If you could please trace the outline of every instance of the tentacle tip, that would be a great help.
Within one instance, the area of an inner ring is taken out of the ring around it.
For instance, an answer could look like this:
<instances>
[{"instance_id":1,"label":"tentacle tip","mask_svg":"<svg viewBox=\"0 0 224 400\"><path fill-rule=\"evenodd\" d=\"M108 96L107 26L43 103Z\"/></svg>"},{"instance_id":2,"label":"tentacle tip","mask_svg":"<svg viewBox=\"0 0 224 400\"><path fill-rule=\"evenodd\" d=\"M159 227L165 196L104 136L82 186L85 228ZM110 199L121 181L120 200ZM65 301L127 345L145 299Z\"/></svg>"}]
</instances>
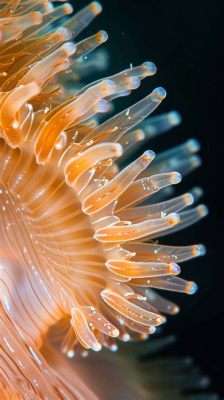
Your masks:
<instances>
[{"instance_id":1,"label":"tentacle tip","mask_svg":"<svg viewBox=\"0 0 224 400\"><path fill-rule=\"evenodd\" d=\"M43 4L43 8L46 14L47 13L48 13L54 10L54 7L52 3L45 3Z\"/></svg>"},{"instance_id":2,"label":"tentacle tip","mask_svg":"<svg viewBox=\"0 0 224 400\"><path fill-rule=\"evenodd\" d=\"M193 256L204 256L206 253L206 247L202 244L197 245L193 246Z\"/></svg>"},{"instance_id":3,"label":"tentacle tip","mask_svg":"<svg viewBox=\"0 0 224 400\"><path fill-rule=\"evenodd\" d=\"M203 196L204 195L204 191L201 187L197 186L193 188L192 191L193 196L197 198L197 199Z\"/></svg>"},{"instance_id":4,"label":"tentacle tip","mask_svg":"<svg viewBox=\"0 0 224 400\"><path fill-rule=\"evenodd\" d=\"M118 351L118 345L115 343L113 343L110 348L111 351L114 352Z\"/></svg>"},{"instance_id":5,"label":"tentacle tip","mask_svg":"<svg viewBox=\"0 0 224 400\"><path fill-rule=\"evenodd\" d=\"M112 334L113 337L118 337L120 333L118 329L113 329Z\"/></svg>"},{"instance_id":6,"label":"tentacle tip","mask_svg":"<svg viewBox=\"0 0 224 400\"><path fill-rule=\"evenodd\" d=\"M172 226L178 224L180 221L180 216L176 213L172 213L167 216L168 223Z\"/></svg>"},{"instance_id":7,"label":"tentacle tip","mask_svg":"<svg viewBox=\"0 0 224 400\"><path fill-rule=\"evenodd\" d=\"M102 5L99 3L101 2L95 1L90 4L92 5L90 5L92 10L95 15L97 15L101 13L102 11Z\"/></svg>"},{"instance_id":8,"label":"tentacle tip","mask_svg":"<svg viewBox=\"0 0 224 400\"><path fill-rule=\"evenodd\" d=\"M202 162L201 157L197 156L199 155L195 155L191 157L191 162L193 169L195 169L201 166Z\"/></svg>"},{"instance_id":9,"label":"tentacle tip","mask_svg":"<svg viewBox=\"0 0 224 400\"><path fill-rule=\"evenodd\" d=\"M176 304L169 304L167 307L167 311L168 311L170 315L175 315L179 313L180 311L179 305L178 307Z\"/></svg>"},{"instance_id":10,"label":"tentacle tip","mask_svg":"<svg viewBox=\"0 0 224 400\"><path fill-rule=\"evenodd\" d=\"M188 140L187 144L188 148L191 153L195 153L199 151L201 146L200 147L200 143L196 139L192 138L193 139Z\"/></svg>"},{"instance_id":11,"label":"tentacle tip","mask_svg":"<svg viewBox=\"0 0 224 400\"><path fill-rule=\"evenodd\" d=\"M196 283L194 282L188 282L186 289L186 293L190 295L192 295L196 293L198 289L198 287Z\"/></svg>"},{"instance_id":12,"label":"tentacle tip","mask_svg":"<svg viewBox=\"0 0 224 400\"><path fill-rule=\"evenodd\" d=\"M187 193L183 195L183 198L186 205L189 206L193 204L194 202L194 198L193 194L189 193Z\"/></svg>"},{"instance_id":13,"label":"tentacle tip","mask_svg":"<svg viewBox=\"0 0 224 400\"><path fill-rule=\"evenodd\" d=\"M140 335L140 340L143 341L144 341L148 340L149 336L149 334L144 333Z\"/></svg>"},{"instance_id":14,"label":"tentacle tip","mask_svg":"<svg viewBox=\"0 0 224 400\"><path fill-rule=\"evenodd\" d=\"M76 355L75 354L74 350L69 350L66 354L67 357L71 359L72 358Z\"/></svg>"},{"instance_id":15,"label":"tentacle tip","mask_svg":"<svg viewBox=\"0 0 224 400\"><path fill-rule=\"evenodd\" d=\"M127 333L126 333L122 335L121 340L124 342L126 342L130 341L130 335Z\"/></svg>"},{"instance_id":16,"label":"tentacle tip","mask_svg":"<svg viewBox=\"0 0 224 400\"><path fill-rule=\"evenodd\" d=\"M100 31L99 31L97 35L97 39L98 43L101 43L99 44L106 42L108 39L108 35L106 31L102 30Z\"/></svg>"},{"instance_id":17,"label":"tentacle tip","mask_svg":"<svg viewBox=\"0 0 224 400\"><path fill-rule=\"evenodd\" d=\"M171 175L171 183L173 184L177 184L181 182L182 178L181 174L178 172L172 172Z\"/></svg>"},{"instance_id":18,"label":"tentacle tip","mask_svg":"<svg viewBox=\"0 0 224 400\"><path fill-rule=\"evenodd\" d=\"M175 315L179 313L180 311L180 307L176 305L174 305L172 310L172 314Z\"/></svg>"},{"instance_id":19,"label":"tentacle tip","mask_svg":"<svg viewBox=\"0 0 224 400\"><path fill-rule=\"evenodd\" d=\"M154 97L156 102L157 101L159 100L159 101L163 100L166 96L166 94L167 94L165 89L163 87L159 87L155 89L154 90L152 94Z\"/></svg>"},{"instance_id":20,"label":"tentacle tip","mask_svg":"<svg viewBox=\"0 0 224 400\"><path fill-rule=\"evenodd\" d=\"M97 352L101 351L102 347L103 346L99 343L97 343L93 345L93 349L96 353Z\"/></svg>"},{"instance_id":21,"label":"tentacle tip","mask_svg":"<svg viewBox=\"0 0 224 400\"><path fill-rule=\"evenodd\" d=\"M30 18L32 16L33 18L32 23L35 25L40 25L43 21L43 16L40 12L36 11L37 12L32 12L34 13L30 14Z\"/></svg>"},{"instance_id":22,"label":"tentacle tip","mask_svg":"<svg viewBox=\"0 0 224 400\"><path fill-rule=\"evenodd\" d=\"M150 326L149 329L149 334L154 334L156 332L157 328L154 326ZM147 334L147 336L148 336L148 335Z\"/></svg>"},{"instance_id":23,"label":"tentacle tip","mask_svg":"<svg viewBox=\"0 0 224 400\"><path fill-rule=\"evenodd\" d=\"M116 142L114 150L115 156L116 157L120 157L123 153L123 148L121 144L117 143Z\"/></svg>"},{"instance_id":24,"label":"tentacle tip","mask_svg":"<svg viewBox=\"0 0 224 400\"><path fill-rule=\"evenodd\" d=\"M60 40L64 39L65 40L70 40L72 37L72 32L68 29L64 27L60 27L56 30L55 34L59 39Z\"/></svg>"},{"instance_id":25,"label":"tentacle tip","mask_svg":"<svg viewBox=\"0 0 224 400\"><path fill-rule=\"evenodd\" d=\"M168 117L170 125L174 127L175 126L179 125L181 123L182 119L180 113L176 111L171 111L170 113L169 111Z\"/></svg>"},{"instance_id":26,"label":"tentacle tip","mask_svg":"<svg viewBox=\"0 0 224 400\"><path fill-rule=\"evenodd\" d=\"M181 271L180 266L178 264L174 263L170 263L169 266L169 273L173 275L178 275Z\"/></svg>"},{"instance_id":27,"label":"tentacle tip","mask_svg":"<svg viewBox=\"0 0 224 400\"><path fill-rule=\"evenodd\" d=\"M208 207L206 205L202 204L201 204L197 207L199 215L201 218L202 218L208 215L209 211Z\"/></svg>"},{"instance_id":28,"label":"tentacle tip","mask_svg":"<svg viewBox=\"0 0 224 400\"><path fill-rule=\"evenodd\" d=\"M148 162L149 161L153 160L155 158L155 154L152 150L148 150L144 152L142 156L143 160Z\"/></svg>"},{"instance_id":29,"label":"tentacle tip","mask_svg":"<svg viewBox=\"0 0 224 400\"><path fill-rule=\"evenodd\" d=\"M154 75L155 74L157 70L156 65L152 62L144 62L142 65L142 67L144 70L146 74L146 76Z\"/></svg>"},{"instance_id":30,"label":"tentacle tip","mask_svg":"<svg viewBox=\"0 0 224 400\"><path fill-rule=\"evenodd\" d=\"M74 10L73 6L69 3L65 3L63 7L64 11L65 14L68 15L72 14Z\"/></svg>"},{"instance_id":31,"label":"tentacle tip","mask_svg":"<svg viewBox=\"0 0 224 400\"><path fill-rule=\"evenodd\" d=\"M76 47L74 43L72 42L68 42L63 45L63 50L64 50L67 57L69 57L75 53L76 49Z\"/></svg>"},{"instance_id":32,"label":"tentacle tip","mask_svg":"<svg viewBox=\"0 0 224 400\"><path fill-rule=\"evenodd\" d=\"M141 129L137 129L136 132L136 141L143 141L146 137L146 136L143 130Z\"/></svg>"},{"instance_id":33,"label":"tentacle tip","mask_svg":"<svg viewBox=\"0 0 224 400\"><path fill-rule=\"evenodd\" d=\"M87 358L89 356L89 352L86 350L85 350L81 352L81 357L83 358Z\"/></svg>"}]
</instances>

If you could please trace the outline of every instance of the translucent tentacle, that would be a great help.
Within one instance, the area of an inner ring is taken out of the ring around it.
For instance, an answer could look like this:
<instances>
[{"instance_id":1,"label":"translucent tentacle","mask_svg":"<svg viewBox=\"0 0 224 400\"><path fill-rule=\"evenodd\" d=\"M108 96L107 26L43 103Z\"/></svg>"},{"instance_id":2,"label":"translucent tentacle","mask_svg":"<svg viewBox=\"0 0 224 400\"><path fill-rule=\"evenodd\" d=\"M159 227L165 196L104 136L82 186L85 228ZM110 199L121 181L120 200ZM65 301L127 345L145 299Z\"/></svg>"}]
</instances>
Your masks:
<instances>
[{"instance_id":1,"label":"translucent tentacle","mask_svg":"<svg viewBox=\"0 0 224 400\"><path fill-rule=\"evenodd\" d=\"M85 27L89 25L92 20L102 11L102 8L99 2L95 1L94 1L77 13L64 24L64 26L71 30L74 38L80 34L85 28Z\"/></svg>"},{"instance_id":2,"label":"translucent tentacle","mask_svg":"<svg viewBox=\"0 0 224 400\"><path fill-rule=\"evenodd\" d=\"M102 30L100 31L94 35L86 39L85 39L77 44L76 49L75 58L82 57L86 55L93 50L103 43L107 41L108 37L107 33L104 31Z\"/></svg>"},{"instance_id":3,"label":"translucent tentacle","mask_svg":"<svg viewBox=\"0 0 224 400\"><path fill-rule=\"evenodd\" d=\"M171 172L173 173L155 175L145 178L140 179L132 183L129 187L119 198L117 206L117 212L131 205L140 203L144 199L148 198L155 193L164 188L173 184L178 184L181 180L181 175L177 172Z\"/></svg>"},{"instance_id":4,"label":"translucent tentacle","mask_svg":"<svg viewBox=\"0 0 224 400\"><path fill-rule=\"evenodd\" d=\"M24 120L20 119L20 115L19 113L21 110L31 98L38 94L40 90L39 86L34 82L32 82L25 85L22 85L10 92L6 95L3 103L0 110L0 123L2 127L2 132L7 142L14 148L20 145L27 138L23 136L22 125L24 124ZM30 116L32 119L32 111Z\"/></svg>"},{"instance_id":5,"label":"translucent tentacle","mask_svg":"<svg viewBox=\"0 0 224 400\"><path fill-rule=\"evenodd\" d=\"M130 251L131 250L137 254L135 258L139 261L149 261L164 262L168 263L173 262L178 262L178 263L189 260L196 257L204 255L206 251L205 247L201 244L189 246L170 246L162 245L158 243L132 243L130 244L126 243L124 248Z\"/></svg>"},{"instance_id":6,"label":"translucent tentacle","mask_svg":"<svg viewBox=\"0 0 224 400\"><path fill-rule=\"evenodd\" d=\"M128 207L118 211L119 203L116 209L116 213L121 219L126 220L130 220L133 222L139 222L144 221L146 217L157 218L164 216L171 213L176 213L193 204L194 198L191 193L186 193L186 194L167 200L163 202L150 205L135 207Z\"/></svg>"},{"instance_id":7,"label":"translucent tentacle","mask_svg":"<svg viewBox=\"0 0 224 400\"><path fill-rule=\"evenodd\" d=\"M176 111L170 111L170 112L146 119L141 123L140 128L143 129L146 135L147 139L151 139L167 131L180 124L181 120L181 118L180 114Z\"/></svg>"},{"instance_id":8,"label":"translucent tentacle","mask_svg":"<svg viewBox=\"0 0 224 400\"><path fill-rule=\"evenodd\" d=\"M169 275L177 275L180 273L180 269L178 265L174 263L167 264L167 263L140 262L136 262L124 260L125 261L119 260L111 260L109 259L106 264L107 268L112 272L119 275L130 278L140 278L156 276Z\"/></svg>"},{"instance_id":9,"label":"translucent tentacle","mask_svg":"<svg viewBox=\"0 0 224 400\"><path fill-rule=\"evenodd\" d=\"M121 314L132 320L137 323L148 326L156 326L161 324L165 319L158 314L147 311L122 297L122 296L110 289L106 289L101 292L102 299L103 297L104 302Z\"/></svg>"},{"instance_id":10,"label":"translucent tentacle","mask_svg":"<svg viewBox=\"0 0 224 400\"><path fill-rule=\"evenodd\" d=\"M175 213L162 218L156 219L147 220L138 224L124 223L120 225L115 225L97 230L94 236L95 239L99 241L104 243L109 242L125 242L138 239L147 236L155 237L159 231L159 236L165 230L170 229L177 224L179 224L180 220L179 216Z\"/></svg>"},{"instance_id":11,"label":"translucent tentacle","mask_svg":"<svg viewBox=\"0 0 224 400\"><path fill-rule=\"evenodd\" d=\"M162 88L157 88L149 95L132 106L123 111L119 114L113 117L102 124L91 133L87 138L90 139L95 140L103 134L101 133L107 133L106 140L114 142L118 141L126 132L134 127L148 115L154 111L165 97L167 92Z\"/></svg>"},{"instance_id":12,"label":"translucent tentacle","mask_svg":"<svg viewBox=\"0 0 224 400\"><path fill-rule=\"evenodd\" d=\"M109 182L104 185L104 186L88 196L84 201L82 206L84 213L91 214L98 211L112 202L120 196L142 170L144 170L154 157L154 153L151 151L147 151L140 157L123 170L115 177Z\"/></svg>"},{"instance_id":13,"label":"translucent tentacle","mask_svg":"<svg viewBox=\"0 0 224 400\"><path fill-rule=\"evenodd\" d=\"M129 285L148 287L160 289L164 290L180 292L188 294L193 294L197 291L197 287L196 283L189 281L187 281L181 278L173 276L165 276L167 277L149 278L151 279L146 278L134 279L130 281Z\"/></svg>"},{"instance_id":14,"label":"translucent tentacle","mask_svg":"<svg viewBox=\"0 0 224 400\"><path fill-rule=\"evenodd\" d=\"M63 108L58 111L45 125L40 133L35 146L35 152L37 159L39 163L44 162L47 160L52 149L52 144L55 145L57 139L60 133L70 125L78 118L82 116L85 120L85 113L92 107L93 103L98 101L106 96L111 93L115 92L115 87L113 82L105 80L99 84L87 90L85 93L74 100L69 104Z\"/></svg>"},{"instance_id":15,"label":"translucent tentacle","mask_svg":"<svg viewBox=\"0 0 224 400\"><path fill-rule=\"evenodd\" d=\"M180 218L180 222L178 227L173 227L168 231L163 233L166 234L170 234L186 228L199 221L203 218L208 215L208 208L204 205L200 205L192 209L179 213ZM157 236L153 236L154 238Z\"/></svg>"},{"instance_id":16,"label":"translucent tentacle","mask_svg":"<svg viewBox=\"0 0 224 400\"><path fill-rule=\"evenodd\" d=\"M80 175L87 170L93 167L98 163L103 160L118 157L122 154L122 148L119 144L103 143L105 144L100 144L90 148L85 151L79 155L73 158L66 164L65 171L66 179L67 183L71 186L75 186L75 183Z\"/></svg>"}]
</instances>

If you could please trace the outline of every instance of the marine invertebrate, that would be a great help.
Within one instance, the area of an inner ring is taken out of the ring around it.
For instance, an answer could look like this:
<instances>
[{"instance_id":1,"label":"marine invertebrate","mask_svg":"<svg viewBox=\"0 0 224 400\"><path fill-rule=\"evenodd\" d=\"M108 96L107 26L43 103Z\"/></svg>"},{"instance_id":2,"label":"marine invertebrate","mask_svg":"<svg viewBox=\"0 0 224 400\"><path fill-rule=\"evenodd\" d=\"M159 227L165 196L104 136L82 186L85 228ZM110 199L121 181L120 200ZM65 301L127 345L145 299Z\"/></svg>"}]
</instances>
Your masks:
<instances>
[{"instance_id":1,"label":"marine invertebrate","mask_svg":"<svg viewBox=\"0 0 224 400\"><path fill-rule=\"evenodd\" d=\"M93 394L77 375L74 386L47 363L40 350L49 341L60 341L61 351L72 357L76 347L98 351L103 347L115 350L115 337L123 340L143 338L153 333L156 327L165 321L163 314L176 314L178 306L159 295L153 288L178 291L193 294L197 286L178 277L180 270L179 263L205 253L202 245L175 247L158 244L155 240L158 236L175 232L197 221L206 214L206 207L202 206L182 211L193 203L199 191L145 205L138 205L163 189L180 182L182 174L190 172L200 161L194 154L198 149L197 142L193 140L161 154L153 161L155 155L151 149L129 164L125 158L136 141L161 133L177 123L178 114L172 113L142 121L157 108L166 94L164 88L157 88L142 100L104 122L98 123L96 116L108 111L110 102L138 88L142 79L156 73L155 65L150 62L126 70L81 88L75 87L71 97L69 81L79 74L80 59L107 39L104 30L74 45L73 40L80 32L101 10L99 3L93 2L59 27L60 19L72 12L71 5L64 3L55 8L49 0L12 0L7 3L0 1L1 62L0 67L0 127L1 267L0 271L1 355L1 382L5 398L53 399L62 398L95 398ZM179 172L172 171L175 166Z\"/></svg>"}]
</instances>

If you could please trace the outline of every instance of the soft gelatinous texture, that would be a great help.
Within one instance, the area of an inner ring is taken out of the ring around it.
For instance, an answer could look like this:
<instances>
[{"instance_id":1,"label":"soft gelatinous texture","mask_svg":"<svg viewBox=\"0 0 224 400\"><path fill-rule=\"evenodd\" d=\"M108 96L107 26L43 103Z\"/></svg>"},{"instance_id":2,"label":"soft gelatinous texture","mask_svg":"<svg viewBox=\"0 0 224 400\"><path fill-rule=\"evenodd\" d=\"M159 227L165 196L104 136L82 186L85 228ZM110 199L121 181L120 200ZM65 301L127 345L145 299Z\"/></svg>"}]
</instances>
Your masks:
<instances>
[{"instance_id":1,"label":"soft gelatinous texture","mask_svg":"<svg viewBox=\"0 0 224 400\"><path fill-rule=\"evenodd\" d=\"M191 294L196 291L196 284L179 278L179 263L204 254L205 250L202 245L173 247L160 244L153 239L190 225L207 214L206 206L183 210L194 203L194 194L187 193L169 200L163 200L163 192L181 181L180 172L185 175L201 163L196 153L199 147L195 139L157 156L150 149L132 162L128 160L137 142L159 135L180 122L179 113L173 112L144 120L157 108L166 95L165 89L158 87L142 100L100 124L99 114L109 111L111 101L138 88L141 80L156 73L156 67L150 61L79 88L76 81L94 67L101 68L106 63L97 54L89 64L82 63L83 57L107 40L107 33L101 31L75 45L73 40L101 10L99 2L93 2L60 25L61 18L72 13L72 8L67 2L56 5L47 0L2 0L0 4L0 191L0 322L1 326L0 351L0 394L3 399L92 399L103 398L88 381L86 368L67 366L61 352L71 358L76 352L86 355L87 350L99 351L104 347L114 351L119 343L114 340L144 339L155 332L157 326L165 322L164 314L178 313L178 306L155 292L154 288L177 291ZM163 394L154 395L154 383L149 392L134 382L123 389L134 398L164 398ZM99 372L109 368L108 355L103 355ZM152 204L154 194L162 198L157 202ZM90 365L98 365L97 357ZM180 398L174 392L171 399ZM108 382L111 377L105 372ZM149 200L150 204L139 204Z\"/></svg>"}]
</instances>

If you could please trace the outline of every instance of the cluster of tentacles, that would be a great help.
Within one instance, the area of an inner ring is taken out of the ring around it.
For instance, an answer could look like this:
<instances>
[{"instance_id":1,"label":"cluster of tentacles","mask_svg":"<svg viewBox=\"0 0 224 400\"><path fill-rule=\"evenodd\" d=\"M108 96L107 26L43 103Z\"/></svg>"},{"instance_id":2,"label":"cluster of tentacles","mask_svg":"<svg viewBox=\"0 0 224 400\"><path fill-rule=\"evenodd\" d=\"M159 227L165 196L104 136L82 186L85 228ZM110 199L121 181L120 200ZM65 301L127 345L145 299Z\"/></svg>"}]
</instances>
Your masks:
<instances>
[{"instance_id":1,"label":"cluster of tentacles","mask_svg":"<svg viewBox=\"0 0 224 400\"><path fill-rule=\"evenodd\" d=\"M138 142L149 139L179 124L180 118L176 111L144 120L161 102L166 94L164 88L158 88L136 104L103 122L100 114L110 111L110 102L138 88L141 80L156 73L155 64L148 62L84 86L79 86L77 80L95 67L99 69L104 65L102 53L96 52L86 60L86 56L108 38L104 30L75 44L73 40L102 9L98 2L92 3L68 19L64 17L74 11L68 3L53 5L49 0L0 0L0 7L0 221L1 236L0 249L0 313L1 317L0 362L1 399L93 399L98 398L69 366L68 376L59 351L71 358L75 353L85 355L88 349L99 351L103 347L116 351L118 343L115 339L146 339L165 319L164 315L178 313L178 306L160 295L154 289L170 290L192 294L196 291L196 284L179 278L179 263L204 254L204 247L200 245L177 247L160 245L155 238L175 232L197 221L206 214L206 207L202 205L188 209L200 196L200 190L196 188L180 196L165 200L167 188L180 182L181 178L200 164L200 158L195 154L200 146L193 140L157 155L148 150L132 162L128 162ZM58 350L50 351L53 342Z\"/></svg>"}]
</instances>

